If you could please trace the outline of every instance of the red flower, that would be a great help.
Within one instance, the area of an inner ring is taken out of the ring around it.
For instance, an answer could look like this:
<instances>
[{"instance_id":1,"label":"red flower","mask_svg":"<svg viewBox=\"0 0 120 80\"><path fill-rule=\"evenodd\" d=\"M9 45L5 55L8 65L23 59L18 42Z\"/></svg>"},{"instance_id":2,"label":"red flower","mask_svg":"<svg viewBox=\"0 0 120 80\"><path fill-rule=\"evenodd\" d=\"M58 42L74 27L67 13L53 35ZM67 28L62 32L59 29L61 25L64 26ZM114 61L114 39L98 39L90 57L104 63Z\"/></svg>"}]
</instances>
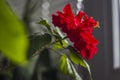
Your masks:
<instances>
[{"instance_id":1,"label":"red flower","mask_svg":"<svg viewBox=\"0 0 120 80\"><path fill-rule=\"evenodd\" d=\"M88 16L88 15L81 11L77 14L79 15L74 16L71 9L70 4L68 4L64 7L63 11L64 13L58 11L57 13L58 15L53 14L52 17L52 23L56 26L60 28L61 28L62 31L66 33L69 39L74 43L74 47L79 51L83 58L87 59L91 59L92 58L95 53L96 55L97 49L96 44L97 46L98 42L95 38L94 38L92 34L93 30L93 27L94 29L97 25L98 27L98 22L93 19L93 18Z\"/></svg>"}]
</instances>

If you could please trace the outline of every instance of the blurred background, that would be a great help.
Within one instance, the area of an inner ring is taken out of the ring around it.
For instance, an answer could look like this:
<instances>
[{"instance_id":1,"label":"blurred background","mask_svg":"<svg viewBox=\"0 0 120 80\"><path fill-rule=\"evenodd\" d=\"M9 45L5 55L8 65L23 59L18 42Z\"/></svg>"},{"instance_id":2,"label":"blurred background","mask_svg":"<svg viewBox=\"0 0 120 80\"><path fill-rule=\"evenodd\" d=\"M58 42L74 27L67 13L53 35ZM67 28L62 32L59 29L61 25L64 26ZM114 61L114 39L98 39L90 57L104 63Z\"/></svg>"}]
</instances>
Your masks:
<instances>
[{"instance_id":1,"label":"blurred background","mask_svg":"<svg viewBox=\"0 0 120 80\"><path fill-rule=\"evenodd\" d=\"M94 19L98 20L100 23L100 27L99 29L95 29L93 35L94 33L95 37L99 40L98 50L99 49L97 54L95 55L93 59L88 61L90 65L93 78L93 80L119 80L120 78L120 52L119 48L120 50L119 44L120 46L119 29L120 22L119 21L120 15L120 11L119 6L120 8L119 0L83 0L83 7L82 9L89 15L94 17ZM51 21L51 14L55 13L58 10L62 10L65 4L70 3L75 12L79 9L75 6L78 4L77 0L7 0L9 5L10 5L13 10L20 19L24 21L27 26L27 27L29 34L36 33L38 33L43 34L45 31L45 29L40 27L35 23L39 22L40 18L41 17L47 19L50 23ZM59 80L56 76L57 76L57 71L55 67L59 63L53 64L50 63L56 62L58 58L57 57L54 53L53 55L42 55L48 58L47 59L47 60L40 58L41 59L38 65L40 65L41 68L40 69L36 68L35 72L38 72L33 75L32 80ZM65 79L66 80L70 80L70 79L65 77L65 76L60 73L59 74L59 78L61 78L60 80ZM14 80L28 80L26 79L17 79L18 77L19 76L15 75L16 76ZM13 70L16 71L12 73L16 74L19 74L19 70ZM47 49L42 52L44 53L48 53L48 51ZM86 80L86 75L87 74L83 75L84 79ZM0 80L8 80L10 79L5 79L1 78ZM52 60L49 60L49 57L52 56ZM48 72L46 74L46 69L48 69ZM44 61L44 65L41 66L41 63L42 65ZM50 67L51 67L49 70L48 67ZM46 66L48 66L47 67L43 67ZM45 77L46 75L47 77L47 78ZM38 76L37 78L35 77Z\"/></svg>"}]
</instances>

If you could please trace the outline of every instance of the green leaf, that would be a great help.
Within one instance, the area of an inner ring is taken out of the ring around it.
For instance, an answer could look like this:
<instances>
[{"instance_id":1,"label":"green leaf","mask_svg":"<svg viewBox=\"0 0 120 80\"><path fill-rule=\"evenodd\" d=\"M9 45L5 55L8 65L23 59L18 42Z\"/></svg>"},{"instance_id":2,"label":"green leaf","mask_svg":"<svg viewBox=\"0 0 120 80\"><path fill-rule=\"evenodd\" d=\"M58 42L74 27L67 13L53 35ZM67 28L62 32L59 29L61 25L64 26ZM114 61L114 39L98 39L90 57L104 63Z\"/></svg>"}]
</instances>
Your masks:
<instances>
[{"instance_id":1,"label":"green leaf","mask_svg":"<svg viewBox=\"0 0 120 80\"><path fill-rule=\"evenodd\" d=\"M87 68L87 66L83 59L79 56L78 58L78 55L74 54L76 53L70 53L70 58L72 61L73 62L76 64L78 64L82 66L83 67Z\"/></svg>"},{"instance_id":2,"label":"green leaf","mask_svg":"<svg viewBox=\"0 0 120 80\"><path fill-rule=\"evenodd\" d=\"M68 45L67 41L65 39L68 37L63 37L63 36L60 31L59 29L56 29L52 31L56 34L54 36L56 40L54 43L53 48L56 49L62 49L63 47L67 47Z\"/></svg>"},{"instance_id":3,"label":"green leaf","mask_svg":"<svg viewBox=\"0 0 120 80\"><path fill-rule=\"evenodd\" d=\"M67 67L67 63L66 58L68 58L64 55L62 55L60 61L60 69L63 73L68 74L69 74L68 71Z\"/></svg>"},{"instance_id":4,"label":"green leaf","mask_svg":"<svg viewBox=\"0 0 120 80\"><path fill-rule=\"evenodd\" d=\"M62 40L55 42L53 45L53 49L56 49L54 50L58 49L62 49L63 47L67 47L68 44L64 41L66 40Z\"/></svg>"},{"instance_id":5,"label":"green leaf","mask_svg":"<svg viewBox=\"0 0 120 80\"><path fill-rule=\"evenodd\" d=\"M11 60L16 63L20 63L26 60L26 53L28 45L28 41L24 26L23 25L22 23L11 10L7 4L6 4L4 0L0 0L0 51L7 57Z\"/></svg>"},{"instance_id":6,"label":"green leaf","mask_svg":"<svg viewBox=\"0 0 120 80\"><path fill-rule=\"evenodd\" d=\"M60 60L60 68L63 73L64 71L64 73L69 75L73 77L74 79L75 80L82 80L82 79L79 75L71 61L65 56L67 55L62 55L61 59Z\"/></svg>"},{"instance_id":7,"label":"green leaf","mask_svg":"<svg viewBox=\"0 0 120 80\"><path fill-rule=\"evenodd\" d=\"M72 61L73 62L76 64L78 64L85 68L87 68L87 66L85 62L84 61L84 60L76 50L71 46L68 47L68 48L70 51L70 58Z\"/></svg>"},{"instance_id":8,"label":"green leaf","mask_svg":"<svg viewBox=\"0 0 120 80\"><path fill-rule=\"evenodd\" d=\"M43 47L44 47L50 43L52 39L51 35L47 34L41 35L37 34L33 34L35 35L30 36L30 44L29 53L33 54L34 53Z\"/></svg>"},{"instance_id":9,"label":"green leaf","mask_svg":"<svg viewBox=\"0 0 120 80\"><path fill-rule=\"evenodd\" d=\"M90 68L88 64L80 55L72 46L69 46L68 49L69 49L71 53L70 54L70 58L73 63L81 66L87 69L89 73L90 77L91 80L92 80Z\"/></svg>"},{"instance_id":10,"label":"green leaf","mask_svg":"<svg viewBox=\"0 0 120 80\"><path fill-rule=\"evenodd\" d=\"M40 24L46 27L50 32L51 33L53 33L49 23L48 22L48 21L42 18L41 19L39 22L39 24Z\"/></svg>"}]
</instances>

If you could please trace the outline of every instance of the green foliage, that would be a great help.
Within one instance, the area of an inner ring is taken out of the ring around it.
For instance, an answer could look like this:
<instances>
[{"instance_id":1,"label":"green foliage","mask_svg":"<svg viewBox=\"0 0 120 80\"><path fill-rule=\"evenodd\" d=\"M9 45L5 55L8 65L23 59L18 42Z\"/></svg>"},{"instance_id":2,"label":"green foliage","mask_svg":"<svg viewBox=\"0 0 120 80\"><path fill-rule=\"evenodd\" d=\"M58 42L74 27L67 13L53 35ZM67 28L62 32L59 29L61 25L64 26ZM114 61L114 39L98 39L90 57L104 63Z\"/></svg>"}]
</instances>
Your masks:
<instances>
[{"instance_id":1,"label":"green foliage","mask_svg":"<svg viewBox=\"0 0 120 80\"><path fill-rule=\"evenodd\" d=\"M42 18L41 19L39 22L39 24L40 24L46 27L51 34L53 34L51 27L47 20L46 20Z\"/></svg>"},{"instance_id":2,"label":"green foliage","mask_svg":"<svg viewBox=\"0 0 120 80\"><path fill-rule=\"evenodd\" d=\"M47 45L51 43L52 38L51 35L47 34L41 35L37 34L33 34L35 35L30 36L30 44L29 53L31 53L32 54L41 49Z\"/></svg>"},{"instance_id":3,"label":"green foliage","mask_svg":"<svg viewBox=\"0 0 120 80\"><path fill-rule=\"evenodd\" d=\"M54 49L61 49L65 47L67 47L68 44L64 41L66 40L62 40L55 42L53 46Z\"/></svg>"},{"instance_id":4,"label":"green foliage","mask_svg":"<svg viewBox=\"0 0 120 80\"><path fill-rule=\"evenodd\" d=\"M53 48L56 49L62 49L62 48L67 46L68 45L65 41L64 39L67 37L63 38L62 37L58 31L57 30L53 30L51 27L51 26L48 22L48 21L42 18L41 19L39 22L39 24L44 25L46 27L53 37L55 37L55 41L53 43Z\"/></svg>"},{"instance_id":5,"label":"green foliage","mask_svg":"<svg viewBox=\"0 0 120 80\"><path fill-rule=\"evenodd\" d=\"M64 54L62 57L61 55L60 64L60 68L63 73L68 74L69 74L67 67L67 63L66 58L67 58Z\"/></svg>"},{"instance_id":6,"label":"green foliage","mask_svg":"<svg viewBox=\"0 0 120 80\"><path fill-rule=\"evenodd\" d=\"M85 62L84 61L84 60L76 50L71 46L69 46L68 49L69 49L71 53L70 54L70 58L72 61L73 62L76 64L78 64L85 68L87 68L87 66Z\"/></svg>"},{"instance_id":7,"label":"green foliage","mask_svg":"<svg viewBox=\"0 0 120 80\"><path fill-rule=\"evenodd\" d=\"M87 69L89 73L90 79L91 80L92 80L90 68L88 64L80 55L72 46L70 46L67 48L71 51L70 56L70 58L73 63L81 66Z\"/></svg>"},{"instance_id":8,"label":"green foliage","mask_svg":"<svg viewBox=\"0 0 120 80\"><path fill-rule=\"evenodd\" d=\"M89 66L85 60L79 55L78 56L78 52L71 46L67 47L69 44L65 42L65 39L68 37L63 37L60 32L56 29L52 29L51 25L45 20L41 18L40 22L38 23L40 24L46 27L46 28L49 32L42 35L38 34L31 35L29 38L30 42L29 48L28 52L30 56L35 55L33 54L37 52L42 53L42 50L45 50L45 48L52 48L51 50L56 50L56 54L58 49L66 49L70 51L69 58L65 55L63 53L60 59L60 70L64 73L71 76L74 80L82 80L81 76L78 73L74 65L75 64L79 65L85 68L89 71L90 76L91 78L91 74ZM25 31L25 29L22 23L11 10L8 5L5 4L4 0L0 0L0 51L9 59L16 63L20 63L25 61L26 59L26 53L28 46L28 40L27 35ZM35 67L36 69L36 64L38 57L39 56L35 56L30 59L27 64L25 64L20 67L18 67L18 74L25 77L27 79L25 80L30 80L30 79L33 74ZM20 80L22 78L21 76ZM60 56L59 52L58 53ZM48 55L47 53L46 55ZM16 74L15 72L14 74ZM51 46L52 44L52 47ZM46 59L46 56L45 57Z\"/></svg>"},{"instance_id":9,"label":"green foliage","mask_svg":"<svg viewBox=\"0 0 120 80\"><path fill-rule=\"evenodd\" d=\"M55 29L51 29L51 27L47 21L43 19L40 19L42 20L38 23L44 25L48 30L51 34L52 36L53 38L54 36L54 41L52 45L53 45L53 49L55 50L64 49L62 48L67 49L70 51L69 58L70 56L70 60L66 55L62 55L60 61L60 70L64 73L73 77L74 79L75 80L82 80L82 79L77 72L74 66L74 64L79 65L87 69L90 75L90 80L92 80L91 75L90 69L88 64L87 63L80 55L72 46L68 46L68 45L65 41L65 39L68 37L64 37L64 39L59 30Z\"/></svg>"},{"instance_id":10,"label":"green foliage","mask_svg":"<svg viewBox=\"0 0 120 80\"><path fill-rule=\"evenodd\" d=\"M28 44L28 42L27 35L26 35L24 27L20 20L18 20L18 19L8 6L8 5L5 4L4 0L0 0L0 51L7 57L11 60L16 63L20 63L26 60L26 52Z\"/></svg>"},{"instance_id":11,"label":"green foliage","mask_svg":"<svg viewBox=\"0 0 120 80\"><path fill-rule=\"evenodd\" d=\"M73 77L74 80L82 80L82 79L77 72L74 66L70 60L68 59L66 55L62 55L60 61L60 68L63 73L64 71L64 73L69 75Z\"/></svg>"},{"instance_id":12,"label":"green foliage","mask_svg":"<svg viewBox=\"0 0 120 80\"><path fill-rule=\"evenodd\" d=\"M78 64L82 66L83 67L87 68L86 64L85 63L81 57L76 56L76 54L72 53L70 54L70 58L72 61L73 62L76 64Z\"/></svg>"}]
</instances>

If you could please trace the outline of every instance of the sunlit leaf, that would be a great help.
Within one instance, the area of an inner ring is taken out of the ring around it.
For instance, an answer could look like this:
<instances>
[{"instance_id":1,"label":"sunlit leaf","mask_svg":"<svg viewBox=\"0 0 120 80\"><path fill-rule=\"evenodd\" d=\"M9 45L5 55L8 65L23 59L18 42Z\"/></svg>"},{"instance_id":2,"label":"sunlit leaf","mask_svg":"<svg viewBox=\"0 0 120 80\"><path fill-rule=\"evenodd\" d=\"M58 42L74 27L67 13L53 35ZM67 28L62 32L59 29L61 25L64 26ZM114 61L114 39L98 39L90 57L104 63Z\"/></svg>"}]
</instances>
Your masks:
<instances>
[{"instance_id":1,"label":"sunlit leaf","mask_svg":"<svg viewBox=\"0 0 120 80\"><path fill-rule=\"evenodd\" d=\"M66 56L64 54L62 57L61 55L60 64L60 68L63 73L68 74L70 74L68 72L67 65Z\"/></svg>"},{"instance_id":2,"label":"sunlit leaf","mask_svg":"<svg viewBox=\"0 0 120 80\"><path fill-rule=\"evenodd\" d=\"M62 41L56 41L58 42L54 43L53 48L56 49L62 49L62 48L67 46L67 42L66 44L65 40L60 40Z\"/></svg>"},{"instance_id":3,"label":"sunlit leaf","mask_svg":"<svg viewBox=\"0 0 120 80\"><path fill-rule=\"evenodd\" d=\"M60 68L63 73L64 71L64 73L69 75L73 77L74 80L82 80L82 79L76 70L74 66L70 60L64 55L63 54L60 60Z\"/></svg>"},{"instance_id":4,"label":"sunlit leaf","mask_svg":"<svg viewBox=\"0 0 120 80\"><path fill-rule=\"evenodd\" d=\"M28 41L24 26L23 25L21 22L11 10L8 6L4 1L5 0L0 0L0 50L3 54L14 62L19 63L20 63L26 60L26 54L28 43Z\"/></svg>"},{"instance_id":5,"label":"sunlit leaf","mask_svg":"<svg viewBox=\"0 0 120 80\"><path fill-rule=\"evenodd\" d=\"M50 35L48 34L41 35L37 34L33 34L35 35L30 36L30 45L29 52L33 54L34 53L38 50L42 48L43 47L44 47L51 42L52 39Z\"/></svg>"},{"instance_id":6,"label":"sunlit leaf","mask_svg":"<svg viewBox=\"0 0 120 80\"><path fill-rule=\"evenodd\" d=\"M76 64L78 64L82 66L83 67L87 68L87 66L83 59L81 57L77 57L79 56L74 53L70 53L70 59Z\"/></svg>"},{"instance_id":7,"label":"sunlit leaf","mask_svg":"<svg viewBox=\"0 0 120 80\"><path fill-rule=\"evenodd\" d=\"M72 61L73 62L76 64L78 64L82 66L83 67L87 68L87 66L85 62L84 61L84 60L76 50L71 46L68 47L70 51L70 58Z\"/></svg>"},{"instance_id":8,"label":"sunlit leaf","mask_svg":"<svg viewBox=\"0 0 120 80\"><path fill-rule=\"evenodd\" d=\"M56 41L53 46L54 49L62 49L63 47L67 47L68 45L68 44L67 40L64 40L68 37L63 37L60 31L56 29L57 30L53 30L54 34L55 33L54 37L56 38Z\"/></svg>"},{"instance_id":9,"label":"sunlit leaf","mask_svg":"<svg viewBox=\"0 0 120 80\"><path fill-rule=\"evenodd\" d=\"M70 58L73 63L81 66L87 69L89 73L90 77L91 80L92 80L90 68L88 64L80 55L72 46L70 46L68 47L71 53L70 54Z\"/></svg>"}]
</instances>

